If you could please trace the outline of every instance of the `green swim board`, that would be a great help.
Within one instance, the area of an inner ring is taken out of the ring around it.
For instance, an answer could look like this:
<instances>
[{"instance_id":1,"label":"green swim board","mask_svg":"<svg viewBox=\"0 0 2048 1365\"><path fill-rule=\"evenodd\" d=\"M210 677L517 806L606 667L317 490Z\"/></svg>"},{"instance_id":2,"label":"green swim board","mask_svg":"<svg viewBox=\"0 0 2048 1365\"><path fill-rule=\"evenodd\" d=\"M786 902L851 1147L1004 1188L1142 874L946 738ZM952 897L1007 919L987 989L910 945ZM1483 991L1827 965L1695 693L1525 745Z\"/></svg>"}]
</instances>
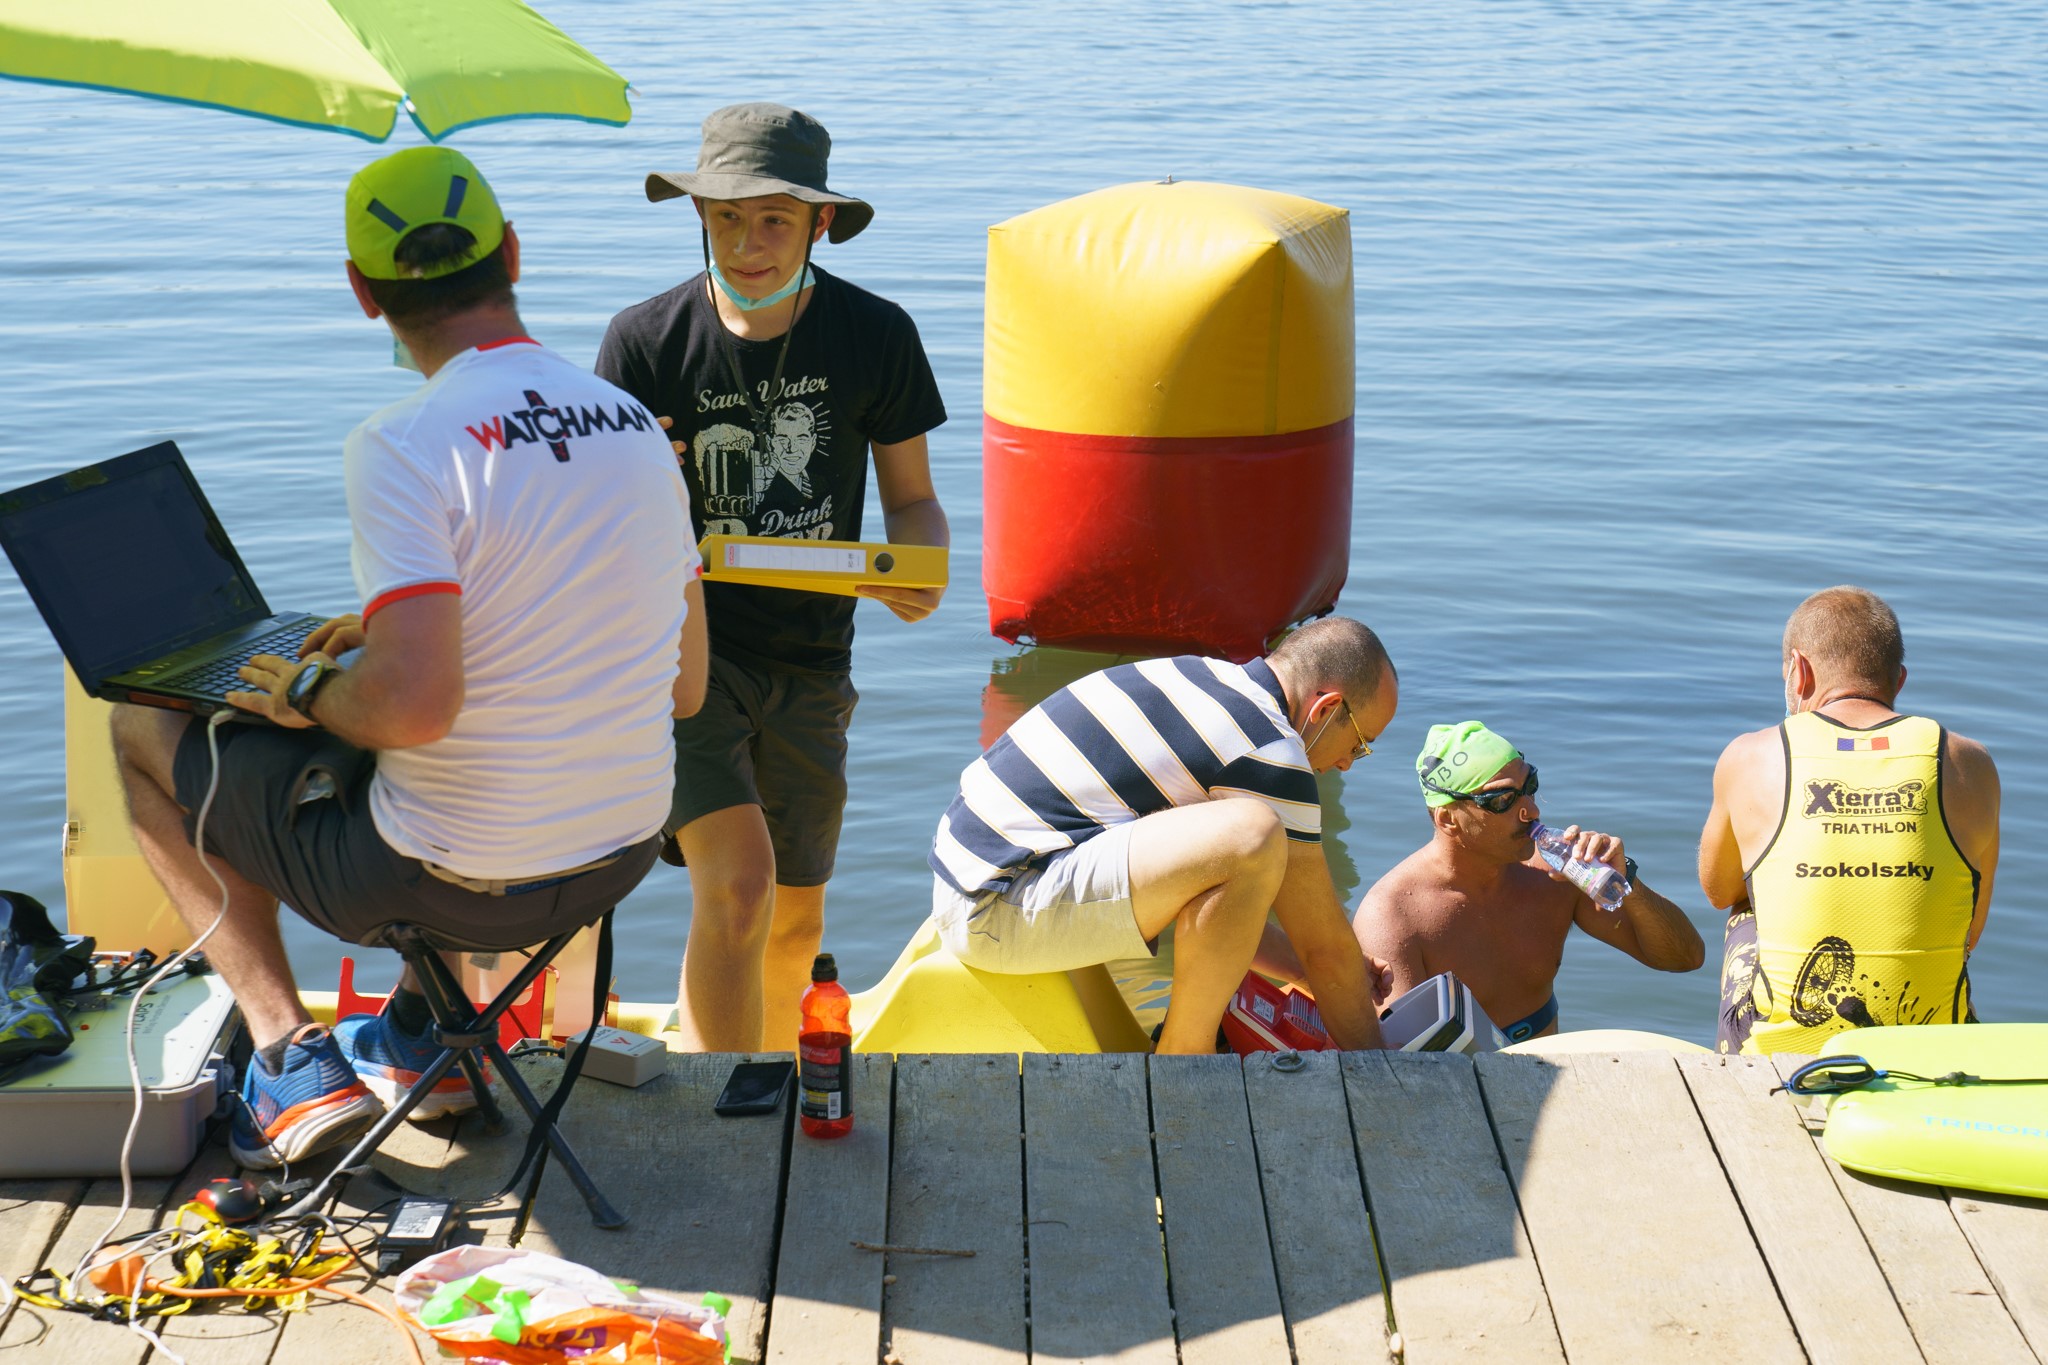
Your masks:
<instances>
[{"instance_id":1,"label":"green swim board","mask_svg":"<svg viewBox=\"0 0 2048 1365\"><path fill-rule=\"evenodd\" d=\"M2026 1084L1935 1084L1892 1076L1831 1096L1823 1139L1828 1154L1846 1168L1870 1174L1969 1189L2048 1198L2048 1080ZM1959 1071L1981 1078L2048 1078L2048 1024L2018 1024L1901 1026L1852 1029L1831 1038L1825 1056L1861 1056L1879 1070L1937 1077Z\"/></svg>"}]
</instances>

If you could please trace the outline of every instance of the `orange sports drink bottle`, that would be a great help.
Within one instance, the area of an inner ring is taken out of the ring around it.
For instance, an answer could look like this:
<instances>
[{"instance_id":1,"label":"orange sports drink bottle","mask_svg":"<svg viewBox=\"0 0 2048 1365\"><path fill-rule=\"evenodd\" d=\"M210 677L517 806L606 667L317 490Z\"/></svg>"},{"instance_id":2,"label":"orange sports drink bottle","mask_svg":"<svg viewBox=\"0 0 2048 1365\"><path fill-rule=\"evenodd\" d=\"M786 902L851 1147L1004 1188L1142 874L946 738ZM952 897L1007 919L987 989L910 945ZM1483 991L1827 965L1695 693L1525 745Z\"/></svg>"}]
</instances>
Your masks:
<instances>
[{"instance_id":1,"label":"orange sports drink bottle","mask_svg":"<svg viewBox=\"0 0 2048 1365\"><path fill-rule=\"evenodd\" d=\"M812 982L802 997L799 1045L801 1098L798 1117L804 1134L819 1138L837 1138L850 1133L853 1123L850 1088L851 1037L850 997L839 983L835 960L830 953L819 953L813 963Z\"/></svg>"}]
</instances>

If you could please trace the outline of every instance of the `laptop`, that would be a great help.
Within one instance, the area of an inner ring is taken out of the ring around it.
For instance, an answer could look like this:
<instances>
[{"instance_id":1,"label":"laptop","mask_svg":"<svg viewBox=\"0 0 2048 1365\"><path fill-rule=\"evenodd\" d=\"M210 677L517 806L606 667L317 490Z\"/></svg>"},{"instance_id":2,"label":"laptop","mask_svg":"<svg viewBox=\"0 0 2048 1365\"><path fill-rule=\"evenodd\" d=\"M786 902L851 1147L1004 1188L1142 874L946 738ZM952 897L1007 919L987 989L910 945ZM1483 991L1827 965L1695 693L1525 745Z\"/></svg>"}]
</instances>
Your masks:
<instances>
[{"instance_id":1,"label":"laptop","mask_svg":"<svg viewBox=\"0 0 2048 1365\"><path fill-rule=\"evenodd\" d=\"M252 655L267 653L295 659L301 643L325 618L307 613L272 613L174 443L168 441L0 494L0 543L85 691L101 700L135 702L202 714L231 709L250 721L261 719L228 704L226 691L248 689L236 672Z\"/></svg>"}]
</instances>

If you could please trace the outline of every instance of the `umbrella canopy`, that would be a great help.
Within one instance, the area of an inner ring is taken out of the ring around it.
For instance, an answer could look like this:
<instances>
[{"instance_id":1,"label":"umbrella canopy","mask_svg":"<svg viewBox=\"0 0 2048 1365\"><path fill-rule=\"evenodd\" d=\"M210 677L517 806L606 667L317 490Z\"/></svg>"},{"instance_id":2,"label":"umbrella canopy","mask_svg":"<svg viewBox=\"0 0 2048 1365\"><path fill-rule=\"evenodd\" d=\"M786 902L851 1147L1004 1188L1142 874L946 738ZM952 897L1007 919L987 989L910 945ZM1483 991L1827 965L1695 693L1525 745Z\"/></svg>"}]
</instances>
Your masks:
<instances>
[{"instance_id":1,"label":"umbrella canopy","mask_svg":"<svg viewBox=\"0 0 2048 1365\"><path fill-rule=\"evenodd\" d=\"M624 79L520 0L39 0L0 0L0 76L129 92L345 131L377 142L389 137L401 104L430 140L479 123L517 117L566 117L619 125L630 118Z\"/></svg>"}]
</instances>

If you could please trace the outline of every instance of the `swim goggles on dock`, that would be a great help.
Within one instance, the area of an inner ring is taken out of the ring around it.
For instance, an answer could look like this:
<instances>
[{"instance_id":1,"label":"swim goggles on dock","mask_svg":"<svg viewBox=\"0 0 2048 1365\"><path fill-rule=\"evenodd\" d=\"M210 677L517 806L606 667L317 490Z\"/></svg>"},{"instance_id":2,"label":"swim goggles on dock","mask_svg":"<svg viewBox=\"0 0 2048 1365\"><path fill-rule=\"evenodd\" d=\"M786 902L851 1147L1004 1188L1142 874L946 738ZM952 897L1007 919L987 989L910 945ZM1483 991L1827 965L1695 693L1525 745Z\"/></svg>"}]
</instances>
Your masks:
<instances>
[{"instance_id":1,"label":"swim goggles on dock","mask_svg":"<svg viewBox=\"0 0 2048 1365\"><path fill-rule=\"evenodd\" d=\"M1983 1077L1959 1071L1931 1077L1896 1069L1879 1069L1860 1056L1842 1055L1822 1058L1799 1067L1785 1082L1782 1089L1801 1095L1824 1095L1840 1093L1882 1081L1907 1081L1939 1086L2018 1084L2041 1084L2048 1081L2048 1077Z\"/></svg>"}]
</instances>

